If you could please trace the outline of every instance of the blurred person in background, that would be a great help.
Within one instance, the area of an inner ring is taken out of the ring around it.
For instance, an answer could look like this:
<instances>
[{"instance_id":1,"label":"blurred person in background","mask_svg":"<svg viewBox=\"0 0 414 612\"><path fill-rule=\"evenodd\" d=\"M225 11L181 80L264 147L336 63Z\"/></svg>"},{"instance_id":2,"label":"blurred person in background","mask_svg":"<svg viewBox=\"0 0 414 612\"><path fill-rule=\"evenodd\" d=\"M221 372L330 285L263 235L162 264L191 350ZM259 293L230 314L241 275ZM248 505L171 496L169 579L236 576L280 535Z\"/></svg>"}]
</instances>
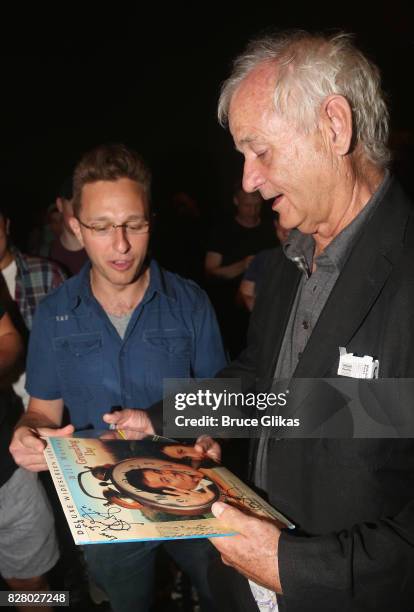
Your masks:
<instances>
[{"instance_id":1,"label":"blurred person in background","mask_svg":"<svg viewBox=\"0 0 414 612\"><path fill-rule=\"evenodd\" d=\"M216 309L225 344L231 357L235 357L245 345L248 320L248 315L243 307L237 303L237 294L242 277L254 256L260 251L277 245L271 221L266 217L262 217L262 208L263 200L259 192L246 193L238 183L234 193L233 202L235 209L235 214L230 220L224 220L213 229L208 240L205 261L205 272L209 281L209 290L214 305Z\"/></svg>"},{"instance_id":2,"label":"blurred person in background","mask_svg":"<svg viewBox=\"0 0 414 612\"><path fill-rule=\"evenodd\" d=\"M265 272L267 268L268 261L272 256L274 248L262 250L254 256L242 278L239 288L238 297L241 302L250 313L253 310L257 295L260 289L260 284ZM289 235L289 231L284 229L280 223L278 214L273 212L273 222L278 243L283 246Z\"/></svg>"},{"instance_id":3,"label":"blurred person in background","mask_svg":"<svg viewBox=\"0 0 414 612\"><path fill-rule=\"evenodd\" d=\"M73 202L72 177L68 177L61 186L56 202L56 206L62 217L62 229L59 236L54 239L50 245L49 258L60 264L69 277L77 274L88 259L87 253L73 231L70 222L73 217Z\"/></svg>"},{"instance_id":4,"label":"blurred person in background","mask_svg":"<svg viewBox=\"0 0 414 612\"><path fill-rule=\"evenodd\" d=\"M0 299L0 462L1 466L0 477L0 573L9 589L16 591L47 591L49 587L46 575L55 565L59 557L58 547L54 527L53 515L43 488L36 474L16 465L9 451L9 445L12 437L13 429L20 414L21 405L8 383L10 374L18 365L23 354L23 342L3 304ZM46 609L45 607L26 605L17 608L26 611Z\"/></svg>"}]
</instances>

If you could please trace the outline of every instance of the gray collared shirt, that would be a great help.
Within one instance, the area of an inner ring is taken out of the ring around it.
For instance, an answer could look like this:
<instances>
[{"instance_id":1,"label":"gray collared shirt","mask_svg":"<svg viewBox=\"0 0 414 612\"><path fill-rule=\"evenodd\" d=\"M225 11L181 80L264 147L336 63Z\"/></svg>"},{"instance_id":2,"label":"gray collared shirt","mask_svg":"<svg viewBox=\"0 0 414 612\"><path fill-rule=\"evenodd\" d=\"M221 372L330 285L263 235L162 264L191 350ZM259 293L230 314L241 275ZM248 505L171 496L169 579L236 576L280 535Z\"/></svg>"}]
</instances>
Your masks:
<instances>
[{"instance_id":1,"label":"gray collared shirt","mask_svg":"<svg viewBox=\"0 0 414 612\"><path fill-rule=\"evenodd\" d=\"M274 374L274 379L285 379L290 380L322 311L362 229L381 201L391 179L388 170L380 186L359 214L339 233L319 256L314 261L316 268L312 274L312 266L315 243L312 235L305 235L296 230L292 230L287 241L283 247L285 255L297 265L303 274L296 295L284 335ZM266 452L268 439L264 429L258 445L254 477L255 485L265 490L267 490L267 479Z\"/></svg>"}]
</instances>

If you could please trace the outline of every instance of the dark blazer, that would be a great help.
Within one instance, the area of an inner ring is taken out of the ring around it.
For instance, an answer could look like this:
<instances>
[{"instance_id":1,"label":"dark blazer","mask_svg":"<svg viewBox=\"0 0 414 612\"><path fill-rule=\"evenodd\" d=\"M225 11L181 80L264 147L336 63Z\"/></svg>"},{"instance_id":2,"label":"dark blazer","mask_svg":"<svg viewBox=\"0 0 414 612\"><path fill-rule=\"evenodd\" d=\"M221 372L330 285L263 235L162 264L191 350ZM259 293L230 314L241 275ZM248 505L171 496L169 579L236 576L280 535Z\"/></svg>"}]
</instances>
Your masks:
<instances>
[{"instance_id":1,"label":"dark blazer","mask_svg":"<svg viewBox=\"0 0 414 612\"><path fill-rule=\"evenodd\" d=\"M279 568L284 595L279 604L281 609L290 612L374 611L401 612L414 610L414 441L410 439L316 439L270 439L267 454L268 475L268 495L270 502L292 519L299 527L296 533L283 532L279 544ZM294 379L336 377L339 363L339 346L347 347L347 351L379 358L379 377L414 377L414 222L411 204L396 181L392 180L382 200L362 231L331 293L294 373ZM220 375L241 377L244 389L266 390L273 375L284 332L301 273L279 250L268 270L251 321L247 349ZM391 398L388 408L392 411L395 398ZM408 399L412 403L414 416L414 393Z\"/></svg>"}]
</instances>

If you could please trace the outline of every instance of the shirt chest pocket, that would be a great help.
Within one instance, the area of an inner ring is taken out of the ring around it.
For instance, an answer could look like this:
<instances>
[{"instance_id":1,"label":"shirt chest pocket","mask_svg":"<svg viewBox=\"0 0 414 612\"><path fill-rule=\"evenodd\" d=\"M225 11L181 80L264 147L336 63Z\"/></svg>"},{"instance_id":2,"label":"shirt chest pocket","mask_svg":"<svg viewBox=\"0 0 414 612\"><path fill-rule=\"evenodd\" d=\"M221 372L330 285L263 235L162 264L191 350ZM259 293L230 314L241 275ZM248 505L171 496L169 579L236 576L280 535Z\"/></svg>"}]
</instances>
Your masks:
<instances>
[{"instance_id":1,"label":"shirt chest pocket","mask_svg":"<svg viewBox=\"0 0 414 612\"><path fill-rule=\"evenodd\" d=\"M144 331L143 338L145 349L145 357L147 365L147 373L149 378L158 380L164 378L179 378L191 376L191 336L184 331L180 330L174 330L150 329Z\"/></svg>"},{"instance_id":2,"label":"shirt chest pocket","mask_svg":"<svg viewBox=\"0 0 414 612\"><path fill-rule=\"evenodd\" d=\"M102 383L103 369L103 358L102 354L103 346L101 333L90 333L54 338L54 349L58 373L62 382L63 398L67 405L74 401L85 402L92 399L96 394L98 389Z\"/></svg>"}]
</instances>

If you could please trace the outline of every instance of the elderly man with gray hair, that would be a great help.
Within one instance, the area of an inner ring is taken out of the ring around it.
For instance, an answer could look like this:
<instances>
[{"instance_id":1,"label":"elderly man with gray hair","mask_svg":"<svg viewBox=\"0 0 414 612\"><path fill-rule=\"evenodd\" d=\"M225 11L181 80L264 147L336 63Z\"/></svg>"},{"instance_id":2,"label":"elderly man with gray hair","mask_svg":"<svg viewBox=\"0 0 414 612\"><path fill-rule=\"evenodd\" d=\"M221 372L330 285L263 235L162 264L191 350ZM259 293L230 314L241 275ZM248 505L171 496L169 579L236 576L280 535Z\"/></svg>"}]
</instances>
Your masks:
<instances>
[{"instance_id":1,"label":"elderly man with gray hair","mask_svg":"<svg viewBox=\"0 0 414 612\"><path fill-rule=\"evenodd\" d=\"M291 232L287 241L270 262L251 318L247 349L218 376L240 378L244 392L267 392L275 380L289 380L289 389L301 389L301 380L308 379L303 416L311 422L318 405L306 402L315 389L332 389L325 379L352 380L382 378L369 389L380 395L378 414L396 425L394 436L352 439L352 428L337 431L337 438L320 435L324 428L309 429L302 438L273 438L264 429L251 447L251 477L255 484L297 527L290 532L219 501L211 507L216 516L240 535L212 539L224 562L212 572L217 608L226 612L255 610L289 612L412 612L414 605L414 442L398 421L404 405L409 416L407 424L412 432L414 350L414 224L412 203L386 168L390 158L387 147L388 117L378 70L344 34L329 36L295 32L253 41L235 63L233 73L223 86L219 107L220 121L228 123L237 148L244 157L243 189L248 192L259 191L264 199L271 199L283 227ZM347 426L349 413L341 414L343 395L319 398L326 417ZM136 410L127 425L130 430L154 432L154 413ZM204 451L219 453L218 444L209 438L204 441ZM390 394L387 390L384 379L395 379ZM373 367L359 368L361 356ZM382 425L373 413L370 423Z\"/></svg>"},{"instance_id":2,"label":"elderly man with gray hair","mask_svg":"<svg viewBox=\"0 0 414 612\"><path fill-rule=\"evenodd\" d=\"M244 390L263 391L260 381L334 378L344 374L344 354L348 359L348 377L359 378L352 356L373 356L381 378L408 378L414 376L414 232L411 203L388 170L388 114L377 68L354 45L346 34L330 36L290 32L253 41L235 62L233 72L223 86L219 104L219 121L227 122L237 149L244 157L243 189L247 192L259 191L264 199L270 199L283 227L291 231L287 243L274 254L252 316L247 349L221 375L241 378ZM219 501L212 508L217 517L240 532L237 537L213 539L227 567L221 598L225 610L285 610L289 612L375 611L414 610L414 442L410 439L272 439L265 432L253 443L251 474L254 483L267 494L270 501L298 525L293 533L247 515ZM215 586L219 590L221 572L217 572Z\"/></svg>"}]
</instances>

